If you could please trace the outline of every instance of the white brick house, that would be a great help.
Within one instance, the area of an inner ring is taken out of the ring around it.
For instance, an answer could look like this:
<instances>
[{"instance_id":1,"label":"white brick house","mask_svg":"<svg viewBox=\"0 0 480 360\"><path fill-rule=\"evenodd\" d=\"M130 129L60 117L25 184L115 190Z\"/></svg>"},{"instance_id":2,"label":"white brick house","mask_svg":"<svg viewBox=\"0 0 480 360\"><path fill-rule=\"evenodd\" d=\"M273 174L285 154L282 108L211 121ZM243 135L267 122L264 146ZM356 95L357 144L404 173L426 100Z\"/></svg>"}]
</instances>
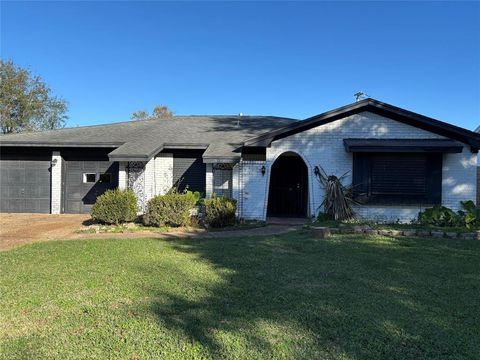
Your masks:
<instances>
[{"instance_id":1,"label":"white brick house","mask_svg":"<svg viewBox=\"0 0 480 360\"><path fill-rule=\"evenodd\" d=\"M236 198L239 218L263 220L270 216L314 217L319 213L324 194L318 180L318 170L323 169L329 176L346 174L345 183L354 183L361 204L354 209L359 217L388 221L408 221L414 219L421 209L438 203L457 210L462 200L475 200L477 195L477 154L480 143L479 134L371 99L367 99L302 121L272 117L177 117L173 119L134 122L25 134L3 136L0 143L2 152L0 172L2 183L1 211L86 212L99 194L109 188L132 188L136 193L142 210L152 196L165 194L173 187L202 191L209 198L213 193ZM50 187L50 194L40 192L24 172L14 183L10 180L16 164L26 170L33 160L35 169L30 175L41 181L43 188ZM48 165L49 177L45 176L43 167Z\"/></svg>"}]
</instances>

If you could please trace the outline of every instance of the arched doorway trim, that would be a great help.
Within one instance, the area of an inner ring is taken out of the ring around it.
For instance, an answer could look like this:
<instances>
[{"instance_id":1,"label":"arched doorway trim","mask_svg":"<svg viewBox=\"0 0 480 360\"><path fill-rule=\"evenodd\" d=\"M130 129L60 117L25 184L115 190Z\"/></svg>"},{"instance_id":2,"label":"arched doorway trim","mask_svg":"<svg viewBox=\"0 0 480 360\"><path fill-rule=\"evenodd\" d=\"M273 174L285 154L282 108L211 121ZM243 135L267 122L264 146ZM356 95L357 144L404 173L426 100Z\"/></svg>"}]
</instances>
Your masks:
<instances>
[{"instance_id":1,"label":"arched doorway trim","mask_svg":"<svg viewBox=\"0 0 480 360\"><path fill-rule=\"evenodd\" d=\"M266 188L265 207L265 217L275 215L281 215L273 213L283 206L287 206L282 202L287 202L291 204L291 209L283 208L284 212L283 216L310 216L313 211L311 208L311 201L313 193L311 177L312 171L310 164L301 154L295 151L287 151L277 154L267 162L268 167ZM278 168L278 166L291 166L295 169L292 171L285 171L286 169ZM284 198L273 198L273 191L277 191L277 195ZM275 176L284 174L280 178ZM274 173L284 170L279 174ZM282 163L277 162L282 161Z\"/></svg>"}]
</instances>

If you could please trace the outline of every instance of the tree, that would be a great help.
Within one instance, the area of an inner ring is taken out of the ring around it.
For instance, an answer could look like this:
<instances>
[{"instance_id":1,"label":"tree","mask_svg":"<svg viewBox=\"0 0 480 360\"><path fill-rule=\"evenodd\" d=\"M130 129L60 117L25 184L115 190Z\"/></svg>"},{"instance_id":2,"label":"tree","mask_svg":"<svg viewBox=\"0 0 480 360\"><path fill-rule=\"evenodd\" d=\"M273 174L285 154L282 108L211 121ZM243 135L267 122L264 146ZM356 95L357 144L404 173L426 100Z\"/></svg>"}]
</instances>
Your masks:
<instances>
[{"instance_id":1,"label":"tree","mask_svg":"<svg viewBox=\"0 0 480 360\"><path fill-rule=\"evenodd\" d=\"M34 131L54 129L64 127L66 119L67 104L66 101L53 95L49 86L47 86L40 76L34 75L28 70L15 65L12 61L8 61L0 60L0 129L3 134L20 132L25 131Z\"/></svg>"},{"instance_id":2,"label":"tree","mask_svg":"<svg viewBox=\"0 0 480 360\"><path fill-rule=\"evenodd\" d=\"M140 110L133 113L131 117L131 120L144 120L165 119L172 118L174 114L174 112L167 107L169 106L163 105L159 105L154 108L152 113L151 114L144 110Z\"/></svg>"},{"instance_id":3,"label":"tree","mask_svg":"<svg viewBox=\"0 0 480 360\"><path fill-rule=\"evenodd\" d=\"M169 109L166 105L158 105L160 106L156 106L153 111L153 116L156 118L160 119L165 118L169 118L173 117L174 113L174 112Z\"/></svg>"}]
</instances>

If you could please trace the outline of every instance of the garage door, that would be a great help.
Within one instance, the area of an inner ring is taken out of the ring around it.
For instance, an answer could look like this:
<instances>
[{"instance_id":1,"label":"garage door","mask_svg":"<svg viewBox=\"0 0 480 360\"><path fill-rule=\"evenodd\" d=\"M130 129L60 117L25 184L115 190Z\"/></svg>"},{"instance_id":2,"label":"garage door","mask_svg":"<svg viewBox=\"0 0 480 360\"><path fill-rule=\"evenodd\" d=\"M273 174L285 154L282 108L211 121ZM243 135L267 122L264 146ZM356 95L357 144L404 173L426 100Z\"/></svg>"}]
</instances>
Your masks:
<instances>
[{"instance_id":1,"label":"garage door","mask_svg":"<svg viewBox=\"0 0 480 360\"><path fill-rule=\"evenodd\" d=\"M63 190L64 208L64 213L88 213L99 195L103 194L106 190L118 187L118 163L114 163L107 161L100 161L90 160L86 161L74 160L65 161Z\"/></svg>"},{"instance_id":2,"label":"garage door","mask_svg":"<svg viewBox=\"0 0 480 360\"><path fill-rule=\"evenodd\" d=\"M0 212L23 212L50 213L50 161L45 159L33 160L18 160L2 159L0 162Z\"/></svg>"}]
</instances>

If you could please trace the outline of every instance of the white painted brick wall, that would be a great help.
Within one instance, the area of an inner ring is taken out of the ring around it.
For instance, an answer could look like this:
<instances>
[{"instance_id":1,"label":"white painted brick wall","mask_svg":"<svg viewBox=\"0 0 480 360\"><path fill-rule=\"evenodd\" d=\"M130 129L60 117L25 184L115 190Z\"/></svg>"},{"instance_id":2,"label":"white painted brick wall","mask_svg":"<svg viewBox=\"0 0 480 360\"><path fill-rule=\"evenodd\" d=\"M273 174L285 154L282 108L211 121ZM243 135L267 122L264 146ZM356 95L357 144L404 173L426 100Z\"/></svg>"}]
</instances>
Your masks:
<instances>
[{"instance_id":1,"label":"white painted brick wall","mask_svg":"<svg viewBox=\"0 0 480 360\"><path fill-rule=\"evenodd\" d=\"M155 195L163 195L170 191L173 186L173 153L159 153L155 159L154 180L155 178Z\"/></svg>"},{"instance_id":2,"label":"white painted brick wall","mask_svg":"<svg viewBox=\"0 0 480 360\"><path fill-rule=\"evenodd\" d=\"M60 214L62 209L61 210L62 178L62 157L59 151L52 151L52 164L55 163L51 168L51 214Z\"/></svg>"},{"instance_id":3,"label":"white painted brick wall","mask_svg":"<svg viewBox=\"0 0 480 360\"><path fill-rule=\"evenodd\" d=\"M268 197L268 189L269 167L266 173L262 176L261 168L267 164L263 161L242 161L238 170L239 184L238 209L239 217L247 220L252 219L264 220L266 216L266 204Z\"/></svg>"},{"instance_id":4,"label":"white painted brick wall","mask_svg":"<svg viewBox=\"0 0 480 360\"><path fill-rule=\"evenodd\" d=\"M212 196L213 190L213 166L211 163L207 163L206 166L206 195L205 193L206 198L210 198Z\"/></svg>"},{"instance_id":5,"label":"white painted brick wall","mask_svg":"<svg viewBox=\"0 0 480 360\"><path fill-rule=\"evenodd\" d=\"M128 164L128 162L119 162L119 168L118 181L118 185L119 189L123 190L127 189L127 173L126 168Z\"/></svg>"},{"instance_id":6,"label":"white painted brick wall","mask_svg":"<svg viewBox=\"0 0 480 360\"><path fill-rule=\"evenodd\" d=\"M240 168L240 164L238 163L236 164L235 164L232 170L232 198L238 201L240 193L239 190L239 180Z\"/></svg>"},{"instance_id":7,"label":"white painted brick wall","mask_svg":"<svg viewBox=\"0 0 480 360\"><path fill-rule=\"evenodd\" d=\"M155 196L155 159L153 158L146 162L145 167L144 174L145 172L145 180L144 184L145 188L144 190L147 201L150 199Z\"/></svg>"},{"instance_id":8,"label":"white painted brick wall","mask_svg":"<svg viewBox=\"0 0 480 360\"><path fill-rule=\"evenodd\" d=\"M240 176L244 189L239 201L242 205L241 216L248 219L253 218L264 220L266 216L268 193L268 184L271 166L277 157L288 151L296 152L305 160L309 173L309 210L311 216L315 216L323 199L323 192L313 174L313 169L316 165L323 167L327 173L339 176L349 171L350 173L345 182L351 182L352 162L352 154L345 151L343 143L343 138L391 138L395 139L408 138L443 138L442 136L368 112L363 112L273 142L271 147L267 148L266 174L263 178L260 172L261 165L254 162L242 162L243 169ZM446 206L457 209L460 200L475 199L476 195L475 179L476 155L472 154L466 146L461 154L445 154L443 165L443 178L442 203ZM387 221L408 221L415 218L421 208L417 206L392 207L384 206L363 206L357 209L358 215L362 217Z\"/></svg>"}]
</instances>

